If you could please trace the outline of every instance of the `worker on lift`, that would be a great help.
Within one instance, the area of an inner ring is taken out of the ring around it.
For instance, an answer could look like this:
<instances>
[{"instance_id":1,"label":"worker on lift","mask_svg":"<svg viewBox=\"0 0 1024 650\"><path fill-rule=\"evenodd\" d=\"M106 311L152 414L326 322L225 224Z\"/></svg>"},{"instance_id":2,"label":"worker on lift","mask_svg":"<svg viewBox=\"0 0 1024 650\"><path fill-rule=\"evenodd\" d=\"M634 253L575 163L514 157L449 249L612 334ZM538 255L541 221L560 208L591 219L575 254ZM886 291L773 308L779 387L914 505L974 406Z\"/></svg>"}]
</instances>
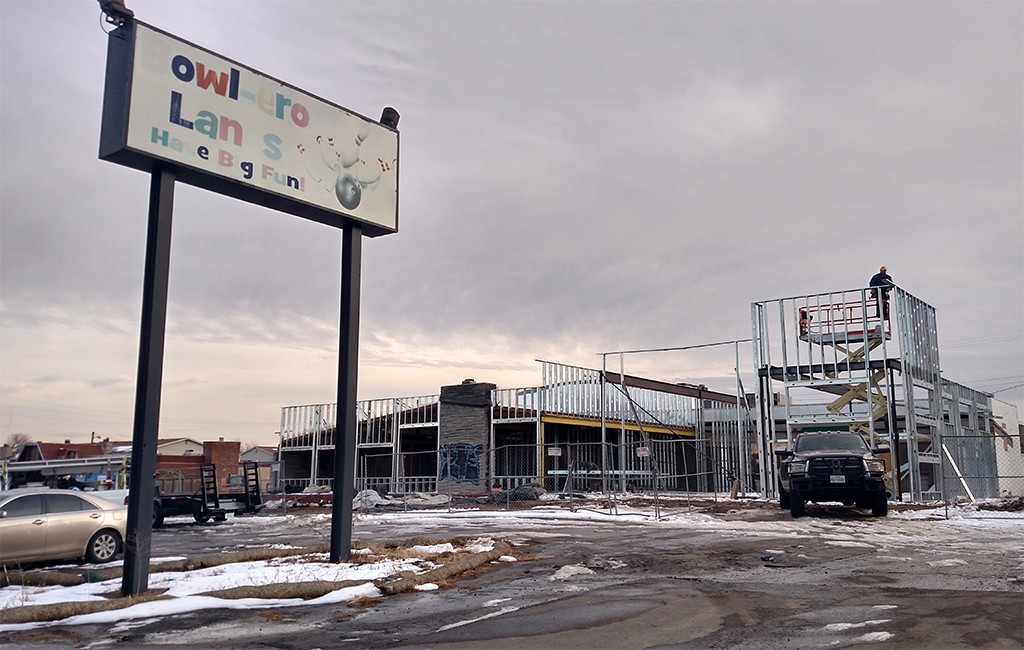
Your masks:
<instances>
[{"instance_id":1,"label":"worker on lift","mask_svg":"<svg viewBox=\"0 0 1024 650\"><path fill-rule=\"evenodd\" d=\"M872 292L875 298L876 311L875 315L879 317L878 303L881 302L882 306L882 316L885 320L889 320L889 292L895 285L893 279L887 272L887 268L884 265L880 267L879 272L872 276L869 282L869 287L874 289Z\"/></svg>"}]
</instances>

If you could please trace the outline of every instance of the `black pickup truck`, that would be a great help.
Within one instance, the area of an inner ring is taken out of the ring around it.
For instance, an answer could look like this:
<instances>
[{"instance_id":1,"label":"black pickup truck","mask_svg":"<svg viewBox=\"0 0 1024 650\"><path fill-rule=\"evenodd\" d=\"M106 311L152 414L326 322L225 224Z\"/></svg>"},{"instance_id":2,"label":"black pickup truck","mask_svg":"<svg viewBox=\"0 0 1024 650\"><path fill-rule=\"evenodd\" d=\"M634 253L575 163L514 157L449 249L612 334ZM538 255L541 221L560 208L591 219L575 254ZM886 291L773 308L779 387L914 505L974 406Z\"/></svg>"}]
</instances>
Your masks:
<instances>
[{"instance_id":1,"label":"black pickup truck","mask_svg":"<svg viewBox=\"0 0 1024 650\"><path fill-rule=\"evenodd\" d=\"M886 516L888 509L888 495L885 483L885 463L875 455L890 452L888 447L870 448L861 435L848 432L803 433L797 436L791 449L775 451L780 461L780 506L791 511L793 517L803 517L807 501L818 503L832 501L841 502L845 505L871 509L873 516Z\"/></svg>"}]
</instances>

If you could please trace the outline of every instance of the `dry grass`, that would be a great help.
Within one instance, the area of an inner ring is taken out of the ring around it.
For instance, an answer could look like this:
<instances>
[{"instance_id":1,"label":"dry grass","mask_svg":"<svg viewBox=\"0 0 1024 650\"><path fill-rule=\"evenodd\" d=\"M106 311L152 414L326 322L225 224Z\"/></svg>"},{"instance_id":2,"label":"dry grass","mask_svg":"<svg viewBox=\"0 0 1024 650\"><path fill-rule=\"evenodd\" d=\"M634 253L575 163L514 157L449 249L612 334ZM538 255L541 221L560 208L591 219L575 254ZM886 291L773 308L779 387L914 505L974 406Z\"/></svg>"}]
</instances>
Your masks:
<instances>
[{"instance_id":1,"label":"dry grass","mask_svg":"<svg viewBox=\"0 0 1024 650\"><path fill-rule=\"evenodd\" d=\"M171 572L182 572L214 567L232 563L262 561L285 557L300 556L329 552L329 546L316 546L293 549L247 549L237 552L213 554L158 564L150 566L150 573ZM49 586L74 586L89 582L99 582L122 578L122 567L116 567L107 569L89 569L77 574L60 571L42 571L24 572L20 570L4 570L0 577L0 587L15 585L44 587Z\"/></svg>"},{"instance_id":2,"label":"dry grass","mask_svg":"<svg viewBox=\"0 0 1024 650\"><path fill-rule=\"evenodd\" d=\"M512 554L511 545L497 541L494 550L482 553L464 551L432 553L411 549L415 546L432 546L449 542L457 549L468 541L463 537L441 540L417 537L402 541L365 545L353 544L354 548L370 548L371 554L350 555L350 563L370 563L388 559L422 559L425 573L405 571L378 581L377 585L383 594L399 593L429 582L447 588L453 576L469 571L479 571L499 556ZM105 600L16 607L0 610L0 622L5 624L56 621L74 616L124 608L139 603L165 599L165 590L154 589L137 596L122 597L118 591L105 594ZM184 572L234 563L262 561L285 558L293 562L321 561L307 556L329 553L327 545L294 549L248 549L237 552L204 556L154 565L149 572ZM367 581L313 581L237 587L206 592L201 595L225 599L294 599L311 600L343 588L363 584ZM122 573L120 567L73 574L54 571L25 573L20 571L4 572L4 585L43 586L70 586L120 578ZM381 597L360 597L349 603L352 608L371 607L380 601ZM276 619L272 609L261 614Z\"/></svg>"},{"instance_id":3,"label":"dry grass","mask_svg":"<svg viewBox=\"0 0 1024 650\"><path fill-rule=\"evenodd\" d=\"M1014 498L1010 497L990 502L980 502L977 507L979 510L992 511L1019 512L1024 511L1024 497L1018 497Z\"/></svg>"},{"instance_id":4,"label":"dry grass","mask_svg":"<svg viewBox=\"0 0 1024 650\"><path fill-rule=\"evenodd\" d=\"M355 609L363 609L373 607L382 602L383 598L382 596L373 597L369 596L362 596L351 600L348 604L349 607Z\"/></svg>"},{"instance_id":5,"label":"dry grass","mask_svg":"<svg viewBox=\"0 0 1024 650\"><path fill-rule=\"evenodd\" d=\"M375 585L386 595L391 595L408 591L421 584L432 583L440 585L445 584L456 575L486 565L504 555L511 555L512 551L511 545L503 541L497 541L494 546L493 550L481 553L469 554L426 572L396 579L392 577L376 581Z\"/></svg>"},{"instance_id":6,"label":"dry grass","mask_svg":"<svg viewBox=\"0 0 1024 650\"><path fill-rule=\"evenodd\" d=\"M311 600L343 588L365 584L366 580L348 580L346 581L311 581L296 583L279 583L267 585L249 586L242 586L219 590L204 592L198 595L227 599L244 599L248 598L269 599L294 599Z\"/></svg>"},{"instance_id":7,"label":"dry grass","mask_svg":"<svg viewBox=\"0 0 1024 650\"><path fill-rule=\"evenodd\" d=\"M26 606L0 610L0 623L7 624L38 622L60 620L79 615L88 614L125 608L140 603L167 599L164 595L166 590L152 590L137 596L109 598L102 601L85 601L32 606Z\"/></svg>"}]
</instances>

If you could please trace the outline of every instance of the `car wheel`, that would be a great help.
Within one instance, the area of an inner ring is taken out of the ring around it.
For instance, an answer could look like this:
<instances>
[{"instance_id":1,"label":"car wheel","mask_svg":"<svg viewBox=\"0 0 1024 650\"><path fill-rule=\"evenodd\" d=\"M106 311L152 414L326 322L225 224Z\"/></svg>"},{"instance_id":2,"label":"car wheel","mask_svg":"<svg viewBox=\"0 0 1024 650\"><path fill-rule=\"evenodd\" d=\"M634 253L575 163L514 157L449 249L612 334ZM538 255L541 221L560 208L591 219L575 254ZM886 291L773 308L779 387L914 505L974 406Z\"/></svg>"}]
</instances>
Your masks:
<instances>
[{"instance_id":1,"label":"car wheel","mask_svg":"<svg viewBox=\"0 0 1024 650\"><path fill-rule=\"evenodd\" d=\"M791 496L790 499L790 510L793 517L797 518L805 516L805 506L806 502L805 499L799 497Z\"/></svg>"},{"instance_id":2,"label":"car wheel","mask_svg":"<svg viewBox=\"0 0 1024 650\"><path fill-rule=\"evenodd\" d=\"M121 540L120 536L116 531L108 530L101 530L94 534L87 545L85 556L86 560L91 563L105 563L114 559L120 551L121 545Z\"/></svg>"},{"instance_id":3,"label":"car wheel","mask_svg":"<svg viewBox=\"0 0 1024 650\"><path fill-rule=\"evenodd\" d=\"M882 492L875 497L872 506L872 515L876 517L883 517L887 515L888 505L887 497L885 492Z\"/></svg>"},{"instance_id":4,"label":"car wheel","mask_svg":"<svg viewBox=\"0 0 1024 650\"><path fill-rule=\"evenodd\" d=\"M789 493L780 487L780 491L779 504L781 509L786 510L790 509L791 498Z\"/></svg>"}]
</instances>

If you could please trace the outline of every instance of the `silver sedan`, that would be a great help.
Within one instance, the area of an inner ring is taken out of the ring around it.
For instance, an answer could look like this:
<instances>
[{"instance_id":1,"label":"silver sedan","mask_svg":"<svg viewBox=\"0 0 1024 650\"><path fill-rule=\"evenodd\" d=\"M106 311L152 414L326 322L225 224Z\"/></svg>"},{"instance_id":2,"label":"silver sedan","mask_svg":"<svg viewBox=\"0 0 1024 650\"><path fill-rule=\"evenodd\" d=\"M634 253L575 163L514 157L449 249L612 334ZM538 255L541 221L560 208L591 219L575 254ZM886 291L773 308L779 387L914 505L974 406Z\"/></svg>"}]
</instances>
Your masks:
<instances>
[{"instance_id":1,"label":"silver sedan","mask_svg":"<svg viewBox=\"0 0 1024 650\"><path fill-rule=\"evenodd\" d=\"M103 563L113 560L122 550L127 518L127 507L75 490L41 489L0 492L0 564L8 565L57 560L84 560L90 563Z\"/></svg>"}]
</instances>

